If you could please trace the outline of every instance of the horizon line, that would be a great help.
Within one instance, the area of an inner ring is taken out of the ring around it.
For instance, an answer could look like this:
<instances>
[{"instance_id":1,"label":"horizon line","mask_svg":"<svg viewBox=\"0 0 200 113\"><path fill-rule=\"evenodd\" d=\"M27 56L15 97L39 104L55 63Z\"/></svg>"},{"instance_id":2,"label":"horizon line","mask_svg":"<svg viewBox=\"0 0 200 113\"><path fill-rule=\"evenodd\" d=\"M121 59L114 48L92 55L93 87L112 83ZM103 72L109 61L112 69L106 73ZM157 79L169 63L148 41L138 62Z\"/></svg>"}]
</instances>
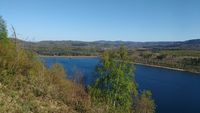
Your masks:
<instances>
[{"instance_id":1,"label":"horizon line","mask_svg":"<svg viewBox=\"0 0 200 113\"><path fill-rule=\"evenodd\" d=\"M91 41L81 40L36 40L38 41L34 40L29 40L18 38L16 39L19 40L29 42L37 42L35 43L39 42L50 41L54 42L52 41L57 42L66 41L81 42L100 42L100 41L104 42L102 41L107 42L130 42L141 43L156 42L181 42L193 40L200 40L200 39L196 38L184 40L175 40L171 41L173 40L169 41L165 40L166 41L133 41L129 40L131 41L125 40L95 40ZM15 39L13 37L9 37L11 39Z\"/></svg>"}]
</instances>

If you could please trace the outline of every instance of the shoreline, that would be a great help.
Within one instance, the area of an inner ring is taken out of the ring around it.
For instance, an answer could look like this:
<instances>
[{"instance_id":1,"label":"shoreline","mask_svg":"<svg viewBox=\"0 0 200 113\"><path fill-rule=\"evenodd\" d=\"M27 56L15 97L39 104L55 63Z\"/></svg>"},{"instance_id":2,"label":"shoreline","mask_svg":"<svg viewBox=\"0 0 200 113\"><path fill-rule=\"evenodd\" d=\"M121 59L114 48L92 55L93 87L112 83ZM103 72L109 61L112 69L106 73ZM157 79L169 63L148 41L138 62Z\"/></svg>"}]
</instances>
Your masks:
<instances>
[{"instance_id":1,"label":"shoreline","mask_svg":"<svg viewBox=\"0 0 200 113\"><path fill-rule=\"evenodd\" d=\"M191 71L178 68L169 67L156 65L149 64L145 64L141 63L131 62L131 63L145 66L153 67L166 69L173 70L177 71L188 72L196 74L200 74L200 72L195 72ZM47 57L52 57L53 59L53 57L68 58L97 58L100 56L53 56L39 55L39 57L44 57L42 58Z\"/></svg>"},{"instance_id":2,"label":"shoreline","mask_svg":"<svg viewBox=\"0 0 200 113\"><path fill-rule=\"evenodd\" d=\"M155 65L148 64L138 63L134 63L133 61L134 64L146 66L153 67L166 69L173 70L177 71L188 72L196 74L200 74L200 72L195 72L191 71L178 68L175 68L163 66Z\"/></svg>"},{"instance_id":3,"label":"shoreline","mask_svg":"<svg viewBox=\"0 0 200 113\"><path fill-rule=\"evenodd\" d=\"M82 58L80 57L85 58L95 58L100 56L49 56L43 55L39 55L39 57L53 57L51 58L55 57L66 58Z\"/></svg>"}]
</instances>

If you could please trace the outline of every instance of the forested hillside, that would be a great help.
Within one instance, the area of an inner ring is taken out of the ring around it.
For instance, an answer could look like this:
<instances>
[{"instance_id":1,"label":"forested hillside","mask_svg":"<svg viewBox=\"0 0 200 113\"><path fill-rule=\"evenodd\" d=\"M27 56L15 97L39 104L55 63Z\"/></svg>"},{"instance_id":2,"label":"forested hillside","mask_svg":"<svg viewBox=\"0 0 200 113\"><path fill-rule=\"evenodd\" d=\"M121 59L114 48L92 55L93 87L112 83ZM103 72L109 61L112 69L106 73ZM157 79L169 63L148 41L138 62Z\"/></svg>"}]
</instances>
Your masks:
<instances>
[{"instance_id":1,"label":"forested hillside","mask_svg":"<svg viewBox=\"0 0 200 113\"><path fill-rule=\"evenodd\" d=\"M98 55L104 50L108 49L117 48L123 45L130 49L131 50L139 48L158 49L171 49L196 50L200 51L200 39L193 39L195 40L190 40L181 42L141 42L121 41L96 41L92 42L74 41L47 41L33 42L29 42L21 40L17 40L18 43L23 47L27 49L35 52L41 55L47 55L54 56L52 55L65 56L84 56L82 55L89 56ZM11 38L12 42L16 40Z\"/></svg>"}]
</instances>

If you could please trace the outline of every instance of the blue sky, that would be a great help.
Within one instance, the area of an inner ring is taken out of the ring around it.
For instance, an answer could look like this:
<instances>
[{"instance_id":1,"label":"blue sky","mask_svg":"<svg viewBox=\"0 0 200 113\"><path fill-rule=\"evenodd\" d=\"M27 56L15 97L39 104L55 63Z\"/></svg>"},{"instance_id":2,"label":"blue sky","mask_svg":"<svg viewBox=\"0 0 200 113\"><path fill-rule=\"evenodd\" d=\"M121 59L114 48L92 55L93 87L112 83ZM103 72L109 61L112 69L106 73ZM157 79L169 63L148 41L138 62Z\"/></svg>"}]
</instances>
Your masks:
<instances>
[{"instance_id":1,"label":"blue sky","mask_svg":"<svg viewBox=\"0 0 200 113\"><path fill-rule=\"evenodd\" d=\"M32 41L49 40L80 40L84 41L107 40L141 41L180 41L184 40L200 38L200 0L0 0L0 15L5 19L8 26L8 29L11 35L11 26L12 24L15 28L19 38L26 40Z\"/></svg>"}]
</instances>

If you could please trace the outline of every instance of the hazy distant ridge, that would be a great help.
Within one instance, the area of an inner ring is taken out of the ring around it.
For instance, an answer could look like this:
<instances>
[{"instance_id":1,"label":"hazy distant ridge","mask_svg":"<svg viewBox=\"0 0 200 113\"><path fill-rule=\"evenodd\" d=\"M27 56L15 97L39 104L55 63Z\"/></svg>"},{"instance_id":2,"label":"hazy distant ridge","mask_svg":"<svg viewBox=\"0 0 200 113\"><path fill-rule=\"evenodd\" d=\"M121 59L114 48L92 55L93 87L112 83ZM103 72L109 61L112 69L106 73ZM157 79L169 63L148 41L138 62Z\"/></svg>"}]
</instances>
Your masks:
<instances>
[{"instance_id":1,"label":"hazy distant ridge","mask_svg":"<svg viewBox=\"0 0 200 113\"><path fill-rule=\"evenodd\" d=\"M128 47L129 48L157 48L161 47L170 48L177 48L194 49L200 49L200 39L191 39L193 40L179 41L167 41L149 42L142 42L124 41L107 41L103 40L90 42L80 41L71 41L66 40L60 41L47 41L33 42L29 42L21 40L16 40L20 43L26 47L27 46L56 46L56 44L59 48L59 46L82 47L93 47L102 48L119 47L120 45L124 45Z\"/></svg>"}]
</instances>

